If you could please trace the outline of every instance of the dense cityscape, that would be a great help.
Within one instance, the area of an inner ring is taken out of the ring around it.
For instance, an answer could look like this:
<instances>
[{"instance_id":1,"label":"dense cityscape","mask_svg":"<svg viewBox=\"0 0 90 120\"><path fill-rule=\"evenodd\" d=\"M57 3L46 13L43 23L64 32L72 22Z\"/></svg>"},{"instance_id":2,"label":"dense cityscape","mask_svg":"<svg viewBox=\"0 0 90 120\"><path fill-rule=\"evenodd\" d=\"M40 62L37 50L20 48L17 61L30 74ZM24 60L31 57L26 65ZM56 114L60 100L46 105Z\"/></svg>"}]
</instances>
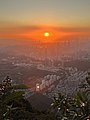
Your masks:
<instances>
[{"instance_id":1,"label":"dense cityscape","mask_svg":"<svg viewBox=\"0 0 90 120\"><path fill-rule=\"evenodd\" d=\"M53 95L59 93L57 92L62 92L66 94L71 94L77 89L78 85L84 81L88 71L89 71L90 65L90 52L88 51L89 49L88 47L84 50L81 49L83 48L77 48L82 50L81 51L69 51L66 53L65 49L64 52L61 54L57 53L57 55L53 55L56 56L58 56L58 60L57 57L55 58L54 59L52 54L49 53L48 48L47 49L47 54L45 53L43 53L45 57L45 59L43 56L43 59L37 56L37 53L34 53L34 56L31 56L30 53L26 54L21 52L25 50L24 48L20 51L19 49L19 55L17 55L17 47L16 52L14 48L12 51L13 52L9 54L7 51L13 48L8 48L7 49L3 54L1 51L0 55L1 59L0 57L0 81L6 77L4 76L11 75L9 76L13 79L13 83L16 84L24 84L28 86L29 90L33 92L37 91L47 95L50 97L55 96ZM29 51L32 49L30 48L26 49ZM71 47L70 49L72 48L71 44L69 47ZM62 48L59 49L63 49L63 46ZM1 48L4 49L4 48L5 47ZM55 47L54 44L53 46ZM87 44L85 45L87 46ZM38 44L37 46L39 46ZM75 49L74 47L73 49ZM14 52L14 56L13 54ZM51 56L52 55L52 57L49 56ZM50 48L50 45L49 46Z\"/></svg>"},{"instance_id":2,"label":"dense cityscape","mask_svg":"<svg viewBox=\"0 0 90 120\"><path fill-rule=\"evenodd\" d=\"M90 9L90 0L0 0L0 120L90 120L90 17L89 13Z\"/></svg>"}]
</instances>

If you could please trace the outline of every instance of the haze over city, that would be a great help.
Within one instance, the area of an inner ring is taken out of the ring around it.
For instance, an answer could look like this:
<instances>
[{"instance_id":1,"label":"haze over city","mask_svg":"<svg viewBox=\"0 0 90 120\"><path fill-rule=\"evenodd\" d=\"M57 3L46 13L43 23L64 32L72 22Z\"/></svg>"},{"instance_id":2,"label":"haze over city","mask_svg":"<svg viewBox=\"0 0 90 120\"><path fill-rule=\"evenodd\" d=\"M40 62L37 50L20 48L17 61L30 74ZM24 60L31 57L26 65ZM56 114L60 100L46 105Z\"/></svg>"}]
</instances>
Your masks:
<instances>
[{"instance_id":1,"label":"haze over city","mask_svg":"<svg viewBox=\"0 0 90 120\"><path fill-rule=\"evenodd\" d=\"M90 90L90 27L90 14L89 16L90 8L90 0L0 0L0 120L62 120L90 120L90 93L86 93Z\"/></svg>"}]
</instances>

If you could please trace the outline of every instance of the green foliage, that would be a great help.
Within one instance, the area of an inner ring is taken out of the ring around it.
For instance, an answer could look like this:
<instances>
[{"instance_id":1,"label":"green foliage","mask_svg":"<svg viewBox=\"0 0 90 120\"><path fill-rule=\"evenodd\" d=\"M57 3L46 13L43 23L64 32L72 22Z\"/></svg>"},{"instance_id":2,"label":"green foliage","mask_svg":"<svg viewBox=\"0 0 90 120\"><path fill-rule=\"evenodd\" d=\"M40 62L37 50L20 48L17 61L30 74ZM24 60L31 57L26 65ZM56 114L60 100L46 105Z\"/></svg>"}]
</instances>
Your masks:
<instances>
[{"instance_id":1,"label":"green foliage","mask_svg":"<svg viewBox=\"0 0 90 120\"><path fill-rule=\"evenodd\" d=\"M18 85L13 85L13 87L12 88L16 90L17 89L27 89L28 87L26 85L22 84Z\"/></svg>"},{"instance_id":2,"label":"green foliage","mask_svg":"<svg viewBox=\"0 0 90 120\"><path fill-rule=\"evenodd\" d=\"M10 80L9 75L2 83L0 89L0 120L8 119L13 120L15 119L16 120L15 118L16 117L17 119L18 120L20 119L17 117L21 117L24 119L25 115L26 115L26 117L29 112L33 112L32 109L31 105L30 104L27 100L25 100L23 96L24 92L25 91L21 91L21 89L27 88L23 85L18 86L20 85L15 86L12 86L11 82L11 78ZM22 114L21 114L18 116L17 116L16 112L17 113L18 111L18 114L21 110L22 112ZM24 116L23 118L22 116Z\"/></svg>"},{"instance_id":3,"label":"green foliage","mask_svg":"<svg viewBox=\"0 0 90 120\"><path fill-rule=\"evenodd\" d=\"M6 119L13 120L90 120L90 75L89 73L87 79L86 77L86 82L80 85L76 95L73 97L67 97L59 93L58 98L54 97L54 100L49 111L41 112L40 112L33 110L29 102L23 97L24 92L25 91L20 89L26 89L28 88L24 85L16 85L12 86L11 81L12 80L8 77L6 77L6 81L5 79L1 85L0 83L0 120L8 120Z\"/></svg>"},{"instance_id":4,"label":"green foliage","mask_svg":"<svg viewBox=\"0 0 90 120\"><path fill-rule=\"evenodd\" d=\"M53 111L55 111L52 113L55 113L56 118L54 119L59 120L90 120L90 79L89 75L86 79L86 82L88 83L82 83L84 84L80 85L80 88L77 93L74 97L69 97L71 98L67 97L66 97L62 95L60 93L58 98L54 98L54 102L52 106Z\"/></svg>"},{"instance_id":5,"label":"green foliage","mask_svg":"<svg viewBox=\"0 0 90 120\"><path fill-rule=\"evenodd\" d=\"M28 88L24 85L12 85L11 82L11 77L10 79L8 75L5 80L1 83L3 84L0 84L0 120L8 120L6 119L11 120L48 120L46 119L51 120L55 120L53 115L48 112L42 113L44 112L39 112L32 109L31 104L23 97L24 91L23 89L27 89Z\"/></svg>"}]
</instances>

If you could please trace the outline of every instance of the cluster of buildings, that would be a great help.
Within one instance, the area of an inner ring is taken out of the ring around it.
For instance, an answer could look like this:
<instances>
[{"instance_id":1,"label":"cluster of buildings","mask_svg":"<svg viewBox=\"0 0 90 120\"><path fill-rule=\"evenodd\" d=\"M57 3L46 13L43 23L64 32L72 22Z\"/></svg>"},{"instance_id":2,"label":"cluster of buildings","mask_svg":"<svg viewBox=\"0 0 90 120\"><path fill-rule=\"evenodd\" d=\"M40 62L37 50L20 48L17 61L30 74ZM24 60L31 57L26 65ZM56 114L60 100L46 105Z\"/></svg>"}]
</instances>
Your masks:
<instances>
[{"instance_id":1,"label":"cluster of buildings","mask_svg":"<svg viewBox=\"0 0 90 120\"><path fill-rule=\"evenodd\" d=\"M65 95L70 95L70 96L74 94L75 94L75 93L79 87L79 85L83 83L85 80L87 76L87 71L78 71L74 69L73 71L72 69L70 76L69 76L65 79L64 80L60 80L57 85L52 91L48 92L48 96L51 98L53 98L54 95L58 96L58 93L61 93Z\"/></svg>"},{"instance_id":2,"label":"cluster of buildings","mask_svg":"<svg viewBox=\"0 0 90 120\"><path fill-rule=\"evenodd\" d=\"M37 83L36 86L36 91L41 91L49 87L54 83L60 80L60 76L54 75L47 75L42 79L41 83Z\"/></svg>"}]
</instances>

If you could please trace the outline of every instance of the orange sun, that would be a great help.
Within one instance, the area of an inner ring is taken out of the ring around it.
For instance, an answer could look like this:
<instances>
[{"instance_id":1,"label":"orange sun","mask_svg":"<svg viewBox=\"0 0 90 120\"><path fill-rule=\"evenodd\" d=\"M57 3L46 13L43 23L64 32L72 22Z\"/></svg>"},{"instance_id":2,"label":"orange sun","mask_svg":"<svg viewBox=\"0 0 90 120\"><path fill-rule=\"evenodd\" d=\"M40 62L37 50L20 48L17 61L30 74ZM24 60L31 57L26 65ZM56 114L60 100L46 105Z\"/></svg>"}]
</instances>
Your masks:
<instances>
[{"instance_id":1,"label":"orange sun","mask_svg":"<svg viewBox=\"0 0 90 120\"><path fill-rule=\"evenodd\" d=\"M50 33L49 32L45 32L44 35L45 37L49 37L50 35Z\"/></svg>"}]
</instances>

